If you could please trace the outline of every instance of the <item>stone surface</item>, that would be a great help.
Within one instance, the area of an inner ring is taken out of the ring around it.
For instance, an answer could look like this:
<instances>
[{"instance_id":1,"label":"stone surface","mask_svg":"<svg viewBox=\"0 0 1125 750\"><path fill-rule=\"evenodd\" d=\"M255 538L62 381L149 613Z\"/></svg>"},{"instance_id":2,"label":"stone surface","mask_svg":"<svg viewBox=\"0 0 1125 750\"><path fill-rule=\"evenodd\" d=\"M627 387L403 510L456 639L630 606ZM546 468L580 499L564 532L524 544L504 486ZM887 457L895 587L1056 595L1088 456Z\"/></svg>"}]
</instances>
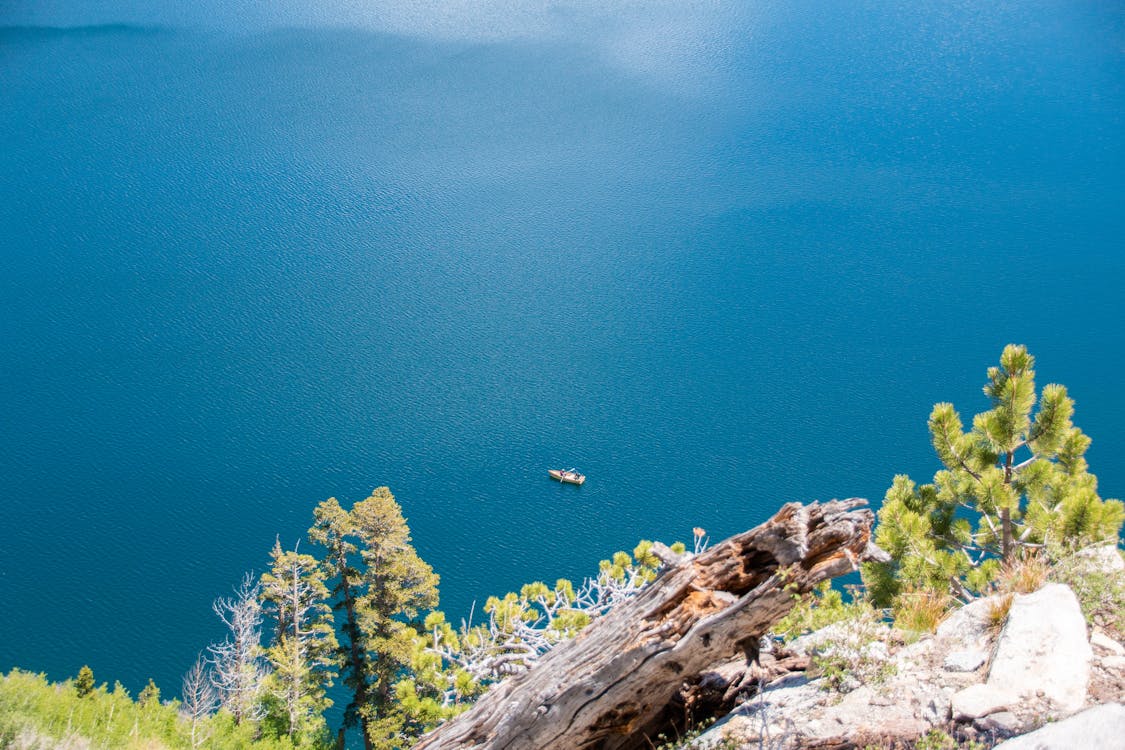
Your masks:
<instances>
[{"instance_id":1,"label":"stone surface","mask_svg":"<svg viewBox=\"0 0 1125 750\"><path fill-rule=\"evenodd\" d=\"M1125 747L1125 707L1117 702L1094 707L1061 721L1047 725L1035 731L1003 742L995 746L994 750L1098 750Z\"/></svg>"},{"instance_id":2,"label":"stone surface","mask_svg":"<svg viewBox=\"0 0 1125 750\"><path fill-rule=\"evenodd\" d=\"M1000 636L987 681L989 685L1001 690L1018 691L1021 695L1034 697L1038 695L1065 714L1079 710L1086 700L1092 654L1086 633L1086 624L1075 596L1069 588L1060 584L1048 584L1033 594L1014 597L1007 622Z\"/></svg>"},{"instance_id":3,"label":"stone surface","mask_svg":"<svg viewBox=\"0 0 1125 750\"><path fill-rule=\"evenodd\" d=\"M1008 690L985 684L974 684L952 695L951 704L952 717L956 721L962 721L975 719L1008 709L1018 700L1018 696Z\"/></svg>"},{"instance_id":4,"label":"stone surface","mask_svg":"<svg viewBox=\"0 0 1125 750\"><path fill-rule=\"evenodd\" d=\"M761 741L779 749L815 748L823 750L851 747L909 747L932 728L955 731L957 738L991 744L1073 714L1087 698L1086 684L1089 673L1106 678L1090 683L1093 698L1118 702L1125 693L1105 675L1117 674L1125 659L1100 646L1093 662L1084 622L1073 593L1064 586L1050 585L1031 595L1013 597L1009 621L1000 637L988 623L997 598L980 599L952 614L933 635L907 645L890 637L892 667L884 683L863 685L842 696L825 690L822 681L805 676L780 679L703 735L716 745L725 738L733 739L738 747L758 747ZM824 652L825 644L840 641L839 625L803 639L806 652ZM1081 745L1078 750L1099 750L1103 747L1125 747L1125 730L1118 745Z\"/></svg>"},{"instance_id":5,"label":"stone surface","mask_svg":"<svg viewBox=\"0 0 1125 750\"><path fill-rule=\"evenodd\" d=\"M1106 652L1114 656L1125 656L1125 647L1098 629L1092 633L1090 640L1091 646Z\"/></svg>"},{"instance_id":6,"label":"stone surface","mask_svg":"<svg viewBox=\"0 0 1125 750\"><path fill-rule=\"evenodd\" d=\"M949 653L944 660L943 666L945 670L955 672L974 672L986 662L988 657L988 653L978 650L972 650L968 651L957 651Z\"/></svg>"},{"instance_id":7,"label":"stone surface","mask_svg":"<svg viewBox=\"0 0 1125 750\"><path fill-rule=\"evenodd\" d=\"M992 639L989 625L990 614L1000 597L995 596L978 599L955 611L939 625L935 634L937 639L955 644L961 644L956 648L981 650Z\"/></svg>"},{"instance_id":8,"label":"stone surface","mask_svg":"<svg viewBox=\"0 0 1125 750\"><path fill-rule=\"evenodd\" d=\"M791 676L767 685L763 694L750 700L703 736L716 744L728 736L745 746L754 747L767 736L772 747L799 748L862 747L869 744L879 747L914 741L935 726L947 726L950 716L950 699L955 692L981 680L981 674L948 672L943 667L943 655L957 644L930 637L896 650L888 657L894 662L883 682L863 685L843 695L825 689L822 681L804 676ZM811 650L830 633L840 634L838 626L804 641ZM782 736L785 742L775 743Z\"/></svg>"},{"instance_id":9,"label":"stone surface","mask_svg":"<svg viewBox=\"0 0 1125 750\"><path fill-rule=\"evenodd\" d=\"M699 739L698 748L720 745L727 738L736 740L740 746L757 747L764 740L772 747L799 748L813 746L822 748L876 745L898 738L916 739L926 733L933 723L914 714L919 702L917 695L898 694L899 700L888 700L889 690L867 686L856 689L842 698L823 689L819 682L800 678L784 679L720 721Z\"/></svg>"},{"instance_id":10,"label":"stone surface","mask_svg":"<svg viewBox=\"0 0 1125 750\"><path fill-rule=\"evenodd\" d=\"M1013 735L1019 732L1021 728L1021 723L1018 717L1014 714L1008 711L1000 711L980 718L974 721L974 726L983 731L995 734Z\"/></svg>"},{"instance_id":11,"label":"stone surface","mask_svg":"<svg viewBox=\"0 0 1125 750\"><path fill-rule=\"evenodd\" d=\"M1088 697L1091 703L1102 703L1119 702L1125 699L1125 657L1107 654L1094 661L1091 673L1091 680L1088 691Z\"/></svg>"},{"instance_id":12,"label":"stone surface","mask_svg":"<svg viewBox=\"0 0 1125 750\"><path fill-rule=\"evenodd\" d=\"M1110 655L1103 657L1100 661L1101 666L1107 670L1118 672L1125 671L1125 656Z\"/></svg>"},{"instance_id":13,"label":"stone surface","mask_svg":"<svg viewBox=\"0 0 1125 750\"><path fill-rule=\"evenodd\" d=\"M1076 557L1088 558L1100 569L1107 572L1125 571L1125 561L1115 544L1097 547L1087 548L1076 553Z\"/></svg>"}]
</instances>

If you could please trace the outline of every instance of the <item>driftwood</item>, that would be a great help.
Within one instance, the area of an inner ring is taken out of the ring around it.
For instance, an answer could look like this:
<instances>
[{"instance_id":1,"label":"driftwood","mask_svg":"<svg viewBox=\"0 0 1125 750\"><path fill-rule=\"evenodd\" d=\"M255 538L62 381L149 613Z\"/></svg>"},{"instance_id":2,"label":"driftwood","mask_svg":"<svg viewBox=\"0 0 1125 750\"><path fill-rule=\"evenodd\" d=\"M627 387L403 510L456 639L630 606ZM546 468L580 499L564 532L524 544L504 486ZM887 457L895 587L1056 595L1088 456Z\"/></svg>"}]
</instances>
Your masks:
<instances>
[{"instance_id":1,"label":"driftwood","mask_svg":"<svg viewBox=\"0 0 1125 750\"><path fill-rule=\"evenodd\" d=\"M789 503L765 524L728 539L694 557L670 561L658 578L639 594L590 625L576 637L555 647L533 668L494 687L473 708L421 739L414 750L485 748L492 750L615 750L650 746L648 733L655 733L664 708L684 683L698 679L701 673L740 652L753 661L762 635L792 607L794 592L807 592L823 580L854 571L860 561L883 555L871 542L873 515L863 499L807 504Z\"/></svg>"}]
</instances>

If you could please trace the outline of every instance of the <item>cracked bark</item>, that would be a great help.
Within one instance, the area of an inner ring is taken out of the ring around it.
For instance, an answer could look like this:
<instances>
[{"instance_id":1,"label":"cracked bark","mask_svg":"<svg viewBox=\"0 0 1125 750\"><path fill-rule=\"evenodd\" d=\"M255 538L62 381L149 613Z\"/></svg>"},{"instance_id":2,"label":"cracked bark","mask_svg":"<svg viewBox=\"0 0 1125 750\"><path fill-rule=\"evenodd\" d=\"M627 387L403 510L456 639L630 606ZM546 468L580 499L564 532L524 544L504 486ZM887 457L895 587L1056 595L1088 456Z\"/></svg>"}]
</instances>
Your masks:
<instances>
[{"instance_id":1,"label":"cracked bark","mask_svg":"<svg viewBox=\"0 0 1125 750\"><path fill-rule=\"evenodd\" d=\"M681 685L697 680L702 672L740 653L755 653L758 639L793 606L793 592L806 592L825 579L852 572L860 561L884 557L871 541L873 515L862 499L806 504L788 503L772 518L756 528L730 538L696 556L671 563L646 589L547 654L537 666L492 688L473 708L421 739L414 750L474 748L493 750L627 750L650 746L648 739L661 729L655 724Z\"/></svg>"}]
</instances>

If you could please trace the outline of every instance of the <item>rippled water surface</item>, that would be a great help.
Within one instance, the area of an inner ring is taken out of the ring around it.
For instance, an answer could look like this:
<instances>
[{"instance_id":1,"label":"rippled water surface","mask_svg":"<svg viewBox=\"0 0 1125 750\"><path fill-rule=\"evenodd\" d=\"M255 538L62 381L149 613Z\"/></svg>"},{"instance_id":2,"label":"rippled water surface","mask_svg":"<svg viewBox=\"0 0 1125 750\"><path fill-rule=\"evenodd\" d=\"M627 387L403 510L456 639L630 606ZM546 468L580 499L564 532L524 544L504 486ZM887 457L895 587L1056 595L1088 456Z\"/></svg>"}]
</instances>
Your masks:
<instances>
[{"instance_id":1,"label":"rippled water surface","mask_svg":"<svg viewBox=\"0 0 1125 750\"><path fill-rule=\"evenodd\" d=\"M1104 496L1125 495L1124 305L1125 259L1125 19L1116 3L915 3L903 8L864 3L611 4L397 3L107 3L14 1L0 12L0 671L18 665L63 679L85 664L136 691L150 675L171 694L197 651L221 634L208 605L249 569L261 570L276 536L293 545L321 499L361 500L374 485L389 485L405 508L420 552L442 576L443 605L457 620L474 600L533 579L592 573L599 558L640 538L685 539L696 524L721 537L764 520L780 502L857 495L879 499L895 473L933 474L925 422L934 401L953 400L966 416L986 407L979 388L1005 342L1025 342L1039 358L1040 379L1070 385ZM590 476L581 489L548 481L547 467L576 465Z\"/></svg>"}]
</instances>

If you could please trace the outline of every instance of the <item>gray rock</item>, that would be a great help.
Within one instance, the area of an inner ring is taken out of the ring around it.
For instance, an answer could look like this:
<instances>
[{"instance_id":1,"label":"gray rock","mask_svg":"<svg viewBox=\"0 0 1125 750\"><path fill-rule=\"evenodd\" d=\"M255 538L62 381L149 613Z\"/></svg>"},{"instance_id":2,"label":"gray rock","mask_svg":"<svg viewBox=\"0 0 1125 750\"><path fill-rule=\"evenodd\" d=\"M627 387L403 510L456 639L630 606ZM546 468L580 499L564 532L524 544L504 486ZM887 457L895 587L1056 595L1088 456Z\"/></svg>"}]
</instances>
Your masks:
<instances>
[{"instance_id":1,"label":"gray rock","mask_svg":"<svg viewBox=\"0 0 1125 750\"><path fill-rule=\"evenodd\" d=\"M927 700L919 713L919 718L928 724L926 726L933 726L946 723L950 716L951 712L951 695L948 695L943 691L934 692L932 697Z\"/></svg>"},{"instance_id":2,"label":"gray rock","mask_svg":"<svg viewBox=\"0 0 1125 750\"><path fill-rule=\"evenodd\" d=\"M1022 724L1016 715L1008 711L1000 711L975 720L973 725L979 730L993 734L999 734L1005 736L1010 736L1019 732Z\"/></svg>"},{"instance_id":3,"label":"gray rock","mask_svg":"<svg viewBox=\"0 0 1125 750\"><path fill-rule=\"evenodd\" d=\"M762 693L743 704L719 721L698 739L697 746L703 748L721 746L726 738L732 737L749 742L764 733L769 736L780 737L798 731L804 734L834 733L820 719L824 705L829 696L816 684L803 675L787 675L769 684Z\"/></svg>"},{"instance_id":4,"label":"gray rock","mask_svg":"<svg viewBox=\"0 0 1125 750\"><path fill-rule=\"evenodd\" d=\"M984 648L989 639L989 627L990 613L999 598L994 596L978 599L956 610L938 626L935 634L938 640L959 644L964 648Z\"/></svg>"},{"instance_id":5,"label":"gray rock","mask_svg":"<svg viewBox=\"0 0 1125 750\"><path fill-rule=\"evenodd\" d=\"M1118 704L1106 704L1091 708L1064 720L1043 727L1035 731L1003 742L995 746L994 750L1073 750L1077 748L1092 750L1125 747L1125 706Z\"/></svg>"},{"instance_id":6,"label":"gray rock","mask_svg":"<svg viewBox=\"0 0 1125 750\"><path fill-rule=\"evenodd\" d=\"M1107 572L1125 571L1125 562L1116 545L1107 545L1096 547L1086 548L1076 553L1076 557L1089 559L1097 569Z\"/></svg>"},{"instance_id":7,"label":"gray rock","mask_svg":"<svg viewBox=\"0 0 1125 750\"><path fill-rule=\"evenodd\" d=\"M970 650L968 651L958 651L950 653L946 656L943 666L946 671L959 672L971 672L975 671L984 664L988 657L987 652L976 650Z\"/></svg>"},{"instance_id":8,"label":"gray rock","mask_svg":"<svg viewBox=\"0 0 1125 750\"><path fill-rule=\"evenodd\" d=\"M955 721L962 721L980 718L1007 709L1016 703L1018 699L1016 695L1008 690L985 684L976 684L963 689L952 696L951 703L952 716Z\"/></svg>"},{"instance_id":9,"label":"gray rock","mask_svg":"<svg viewBox=\"0 0 1125 750\"><path fill-rule=\"evenodd\" d=\"M856 627L848 623L834 623L814 632L799 637L790 642L787 647L790 652L804 656L818 654L826 655L850 652L855 656L886 659L887 655L885 642L891 630L881 623L874 625L862 640L862 654L856 650Z\"/></svg>"},{"instance_id":10,"label":"gray rock","mask_svg":"<svg viewBox=\"0 0 1125 750\"><path fill-rule=\"evenodd\" d=\"M990 686L1032 696L1041 693L1042 697L1065 713L1071 713L1080 709L1085 703L1092 653L1086 634L1086 624L1075 596L1069 588L1060 584L1048 584L1033 594L1014 597L1007 622L1000 636L987 681Z\"/></svg>"},{"instance_id":11,"label":"gray rock","mask_svg":"<svg viewBox=\"0 0 1125 750\"><path fill-rule=\"evenodd\" d=\"M1108 671L1115 672L1121 672L1125 673L1125 656L1110 655L1101 658L1100 661L1101 666Z\"/></svg>"},{"instance_id":12,"label":"gray rock","mask_svg":"<svg viewBox=\"0 0 1125 750\"><path fill-rule=\"evenodd\" d=\"M1091 636L1090 640L1091 646L1107 652L1113 656L1125 656L1125 647L1099 630L1095 630Z\"/></svg>"},{"instance_id":13,"label":"gray rock","mask_svg":"<svg viewBox=\"0 0 1125 750\"><path fill-rule=\"evenodd\" d=\"M763 737L785 738L784 748L798 748L814 745L830 747L857 741L860 747L893 738L912 743L932 727L947 725L950 714L949 700L954 691L946 687L947 682L963 687L979 677L943 671L939 660L924 660L924 664L906 666L895 661L898 668L883 681L863 685L843 695L825 690L822 679L809 680L807 675L791 675L769 683L764 691L718 722L700 738L698 748L720 746L725 738L731 738L743 746L756 747Z\"/></svg>"}]
</instances>

